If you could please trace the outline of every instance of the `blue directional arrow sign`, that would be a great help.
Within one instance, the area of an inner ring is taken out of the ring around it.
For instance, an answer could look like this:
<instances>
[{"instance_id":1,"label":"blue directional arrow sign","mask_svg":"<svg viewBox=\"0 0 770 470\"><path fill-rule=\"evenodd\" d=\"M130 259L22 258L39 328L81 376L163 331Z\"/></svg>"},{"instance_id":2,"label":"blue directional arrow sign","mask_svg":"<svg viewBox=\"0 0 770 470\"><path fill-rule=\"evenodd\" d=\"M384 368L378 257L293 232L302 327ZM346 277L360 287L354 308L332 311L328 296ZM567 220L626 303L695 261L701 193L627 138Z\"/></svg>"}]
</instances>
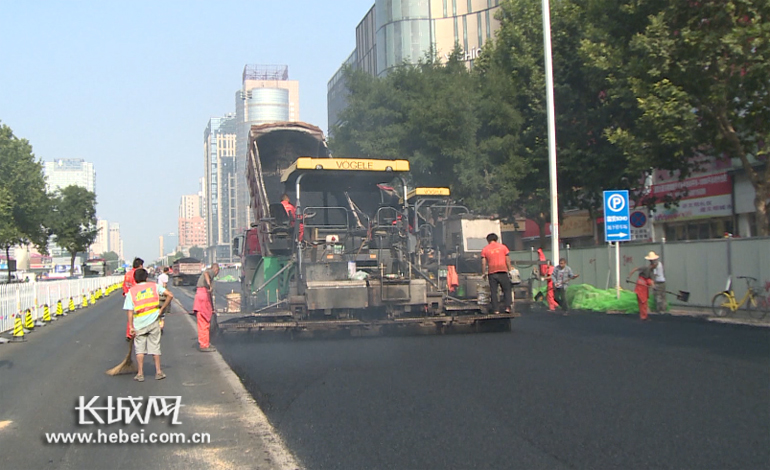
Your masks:
<instances>
[{"instance_id":1,"label":"blue directional arrow sign","mask_svg":"<svg viewBox=\"0 0 770 470\"><path fill-rule=\"evenodd\" d=\"M631 229L629 213L629 196L627 190L612 190L610 191L604 191L604 218L605 240L610 241L631 241Z\"/></svg>"}]
</instances>

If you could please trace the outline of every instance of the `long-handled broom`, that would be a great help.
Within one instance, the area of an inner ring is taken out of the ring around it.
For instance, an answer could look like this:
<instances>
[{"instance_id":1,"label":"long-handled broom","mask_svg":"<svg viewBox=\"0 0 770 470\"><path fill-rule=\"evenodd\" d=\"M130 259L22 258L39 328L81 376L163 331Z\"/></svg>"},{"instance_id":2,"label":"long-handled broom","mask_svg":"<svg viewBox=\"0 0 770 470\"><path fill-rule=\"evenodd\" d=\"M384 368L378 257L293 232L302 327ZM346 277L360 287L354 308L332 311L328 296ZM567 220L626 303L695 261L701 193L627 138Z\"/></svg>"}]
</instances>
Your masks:
<instances>
[{"instance_id":1,"label":"long-handled broom","mask_svg":"<svg viewBox=\"0 0 770 470\"><path fill-rule=\"evenodd\" d=\"M128 353L122 362L116 366L106 371L106 374L112 376L136 373L138 370L132 359L133 349L133 341L129 341L129 349Z\"/></svg>"}]
</instances>

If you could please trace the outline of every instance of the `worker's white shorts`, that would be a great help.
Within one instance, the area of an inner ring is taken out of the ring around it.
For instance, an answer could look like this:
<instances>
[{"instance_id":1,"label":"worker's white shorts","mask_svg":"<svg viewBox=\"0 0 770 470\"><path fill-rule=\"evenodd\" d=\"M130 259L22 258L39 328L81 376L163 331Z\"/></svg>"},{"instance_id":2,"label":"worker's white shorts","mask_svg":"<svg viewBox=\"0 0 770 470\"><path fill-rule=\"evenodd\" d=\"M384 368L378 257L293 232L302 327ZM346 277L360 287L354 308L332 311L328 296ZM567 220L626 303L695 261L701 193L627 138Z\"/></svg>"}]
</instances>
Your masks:
<instances>
[{"instance_id":1,"label":"worker's white shorts","mask_svg":"<svg viewBox=\"0 0 770 470\"><path fill-rule=\"evenodd\" d=\"M161 355L160 341L161 339L161 329L158 321L156 320L150 325L140 330L137 330L134 339L134 345L136 354Z\"/></svg>"}]
</instances>

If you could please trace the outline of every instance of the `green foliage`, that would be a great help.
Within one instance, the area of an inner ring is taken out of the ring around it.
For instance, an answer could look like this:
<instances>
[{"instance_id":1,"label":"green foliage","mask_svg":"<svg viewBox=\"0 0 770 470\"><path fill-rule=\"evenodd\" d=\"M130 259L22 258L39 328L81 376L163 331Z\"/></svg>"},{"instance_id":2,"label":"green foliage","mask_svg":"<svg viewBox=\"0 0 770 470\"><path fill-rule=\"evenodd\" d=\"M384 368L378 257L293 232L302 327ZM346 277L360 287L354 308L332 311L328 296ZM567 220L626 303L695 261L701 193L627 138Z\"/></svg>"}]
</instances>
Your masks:
<instances>
[{"instance_id":1,"label":"green foliage","mask_svg":"<svg viewBox=\"0 0 770 470\"><path fill-rule=\"evenodd\" d=\"M612 21L594 21L582 48L587 66L604 77L615 110L627 110L627 114L615 113L626 118L605 129L605 136L624 153L633 171L652 166L679 172L684 179L697 164L699 154L739 159L757 193L756 203L758 226L763 234L769 234L766 202L770 196L770 165L766 165L770 138L770 5L766 0L693 0L674 2L655 0L628 0L614 7L614 2L593 1L586 3L603 6L603 11L613 11ZM625 33L611 35L609 24L624 26ZM765 161L764 170L757 164Z\"/></svg>"},{"instance_id":2,"label":"green foliage","mask_svg":"<svg viewBox=\"0 0 770 470\"><path fill-rule=\"evenodd\" d=\"M2 175L2 186L0 186L0 247L4 248L19 244L32 243L45 252L47 244L47 234L43 223L50 206L48 197L45 191L45 179L41 162L36 161L29 142L25 139L17 138L9 127L3 124L0 128L0 175Z\"/></svg>"},{"instance_id":3,"label":"green foliage","mask_svg":"<svg viewBox=\"0 0 770 470\"><path fill-rule=\"evenodd\" d=\"M45 222L50 210L50 200L46 192L42 164L35 159L31 146L27 140L17 138L6 124L0 124L0 191L0 247L8 256L11 246L32 243L43 253L47 252L47 233Z\"/></svg>"},{"instance_id":4,"label":"green foliage","mask_svg":"<svg viewBox=\"0 0 770 470\"><path fill-rule=\"evenodd\" d=\"M100 257L106 260L107 261L119 261L119 255L113 251L109 251L101 254Z\"/></svg>"},{"instance_id":5,"label":"green foliage","mask_svg":"<svg viewBox=\"0 0 770 470\"><path fill-rule=\"evenodd\" d=\"M192 246L189 251L190 253L190 257L195 258L199 260L203 260L205 255L203 248L196 246Z\"/></svg>"},{"instance_id":6,"label":"green foliage","mask_svg":"<svg viewBox=\"0 0 770 470\"><path fill-rule=\"evenodd\" d=\"M631 189L640 201L643 172L651 167L678 173L683 180L697 167L702 154L740 159L756 191L758 225L767 232L766 202L770 196L770 167L767 163L770 133L770 2L755 0L691 0L676 2L661 0L564 0L551 3L559 194L562 207L596 210L602 205L601 191L609 187ZM378 79L350 69L346 74L349 93L348 106L341 114L341 124L333 128L332 150L338 155L410 159L415 185L446 185L471 208L508 217L522 214L543 225L550 219L542 13L539 2L509 0L502 3L499 31L469 72L456 51L445 64L429 56L418 65L405 65Z\"/></svg>"},{"instance_id":7,"label":"green foliage","mask_svg":"<svg viewBox=\"0 0 770 470\"><path fill-rule=\"evenodd\" d=\"M71 273L74 269L74 264L77 253L87 251L97 237L98 230L96 226L96 194L82 187L73 185L62 189L54 196L54 209L51 227L56 243L71 254Z\"/></svg>"}]
</instances>

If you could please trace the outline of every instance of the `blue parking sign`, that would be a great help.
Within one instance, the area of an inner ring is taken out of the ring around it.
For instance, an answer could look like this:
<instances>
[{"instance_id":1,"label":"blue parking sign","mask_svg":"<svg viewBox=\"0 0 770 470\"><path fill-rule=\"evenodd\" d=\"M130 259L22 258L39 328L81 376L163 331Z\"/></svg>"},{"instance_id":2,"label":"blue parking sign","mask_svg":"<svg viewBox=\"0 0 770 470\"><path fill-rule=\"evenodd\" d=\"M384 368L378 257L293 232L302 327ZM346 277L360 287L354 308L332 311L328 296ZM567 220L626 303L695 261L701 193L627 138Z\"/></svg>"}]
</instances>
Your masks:
<instances>
[{"instance_id":1,"label":"blue parking sign","mask_svg":"<svg viewBox=\"0 0 770 470\"><path fill-rule=\"evenodd\" d=\"M610 191L604 191L604 218L605 240L610 241L631 241L631 230L629 212L629 195L627 190L612 190Z\"/></svg>"}]
</instances>

